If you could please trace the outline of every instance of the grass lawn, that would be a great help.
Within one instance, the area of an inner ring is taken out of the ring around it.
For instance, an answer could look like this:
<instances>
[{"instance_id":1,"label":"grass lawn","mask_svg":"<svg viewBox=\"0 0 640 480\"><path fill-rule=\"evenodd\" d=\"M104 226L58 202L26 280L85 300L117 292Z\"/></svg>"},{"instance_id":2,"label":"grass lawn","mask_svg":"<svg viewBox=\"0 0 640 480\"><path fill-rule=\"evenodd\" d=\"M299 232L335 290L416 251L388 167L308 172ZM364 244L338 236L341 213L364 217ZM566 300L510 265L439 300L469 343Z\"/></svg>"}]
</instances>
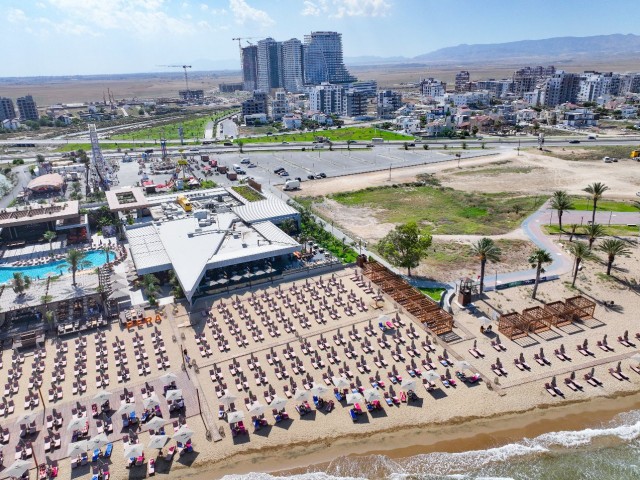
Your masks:
<instances>
[{"instance_id":1,"label":"grass lawn","mask_svg":"<svg viewBox=\"0 0 640 480\"><path fill-rule=\"evenodd\" d=\"M237 110L226 110L211 115L199 116L152 127L148 127L139 129L132 129L127 133L116 134L110 137L113 139L132 140L132 135L137 139L154 139L165 138L171 140L180 139L178 128L182 126L185 140L191 138L202 138L204 135L206 124L212 121L215 121Z\"/></svg>"},{"instance_id":2,"label":"grass lawn","mask_svg":"<svg viewBox=\"0 0 640 480\"><path fill-rule=\"evenodd\" d=\"M428 296L432 299L437 302L439 302L443 293L446 289L438 288L418 288L419 291Z\"/></svg>"},{"instance_id":3,"label":"grass lawn","mask_svg":"<svg viewBox=\"0 0 640 480\"><path fill-rule=\"evenodd\" d=\"M639 232L639 226L615 225L602 225L606 236L637 236ZM543 225L543 229L547 235L558 235L560 232L558 225ZM579 226L576 230L575 235L585 235L586 226ZM570 230L568 225L563 224L564 230L561 234L565 235L570 235Z\"/></svg>"},{"instance_id":4,"label":"grass lawn","mask_svg":"<svg viewBox=\"0 0 640 480\"><path fill-rule=\"evenodd\" d=\"M102 150L115 150L119 148L123 150L134 149L144 149L151 148L160 151L161 146L159 142L157 143L152 142L144 143L140 141L133 143L117 142L119 143L105 142L101 141L100 144ZM68 152L75 151L82 149L89 153L91 149L91 145L88 141L87 143L71 143L60 146L54 151L59 152ZM201 142L192 142L185 139L185 146L187 145L192 146L201 144ZM177 144L168 144L167 147L180 146Z\"/></svg>"},{"instance_id":5,"label":"grass lawn","mask_svg":"<svg viewBox=\"0 0 640 480\"><path fill-rule=\"evenodd\" d=\"M597 204L597 209L600 211L623 212L638 212L638 209L630 202L607 200L600 199ZM573 209L580 210L592 211L593 207L592 199L577 197L572 197Z\"/></svg>"},{"instance_id":6,"label":"grass lawn","mask_svg":"<svg viewBox=\"0 0 640 480\"><path fill-rule=\"evenodd\" d=\"M250 187L245 185L246 186L232 186L231 188L237 193L247 200L247 201L252 202L263 200L265 198L261 194Z\"/></svg>"},{"instance_id":7,"label":"grass lawn","mask_svg":"<svg viewBox=\"0 0 640 480\"><path fill-rule=\"evenodd\" d=\"M374 213L379 221L400 224L414 220L433 234L472 234L489 235L505 233L518 227L523 219L539 207L546 198L541 196L516 196L506 193L491 194L467 192L447 188L428 186L398 186L397 188L389 187L370 188L353 192L340 193L330 196L336 201L346 206L374 208L378 213Z\"/></svg>"},{"instance_id":8,"label":"grass lawn","mask_svg":"<svg viewBox=\"0 0 640 480\"><path fill-rule=\"evenodd\" d=\"M293 142L313 142L317 136L322 136L332 141L343 141L352 140L366 142L370 142L372 138L382 138L385 140L405 140L409 142L413 141L413 137L399 134L399 133L367 127L344 127L339 129L325 130L320 130L313 132L309 132L278 135L273 135L256 138L242 138L241 141L246 144L249 143L280 143L284 141ZM233 140L237 143L238 140Z\"/></svg>"}]
</instances>

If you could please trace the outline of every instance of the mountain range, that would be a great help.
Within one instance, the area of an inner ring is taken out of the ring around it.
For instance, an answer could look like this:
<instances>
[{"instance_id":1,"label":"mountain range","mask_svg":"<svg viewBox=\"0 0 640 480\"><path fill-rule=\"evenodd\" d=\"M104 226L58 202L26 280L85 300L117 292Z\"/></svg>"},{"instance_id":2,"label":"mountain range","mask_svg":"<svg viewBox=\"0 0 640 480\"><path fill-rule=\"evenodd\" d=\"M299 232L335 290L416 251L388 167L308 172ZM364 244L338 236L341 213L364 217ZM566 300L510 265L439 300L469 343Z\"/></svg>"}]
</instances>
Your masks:
<instances>
[{"instance_id":1,"label":"mountain range","mask_svg":"<svg viewBox=\"0 0 640 480\"><path fill-rule=\"evenodd\" d=\"M640 53L640 36L632 34L612 34L583 37L558 37L536 40L528 40L491 44L464 44L443 48L411 58L403 57L375 57L371 56L357 57L346 57L344 62L348 65L376 65L406 63L441 64L456 63L454 64L492 63L557 62L577 62L583 60L597 60L637 58Z\"/></svg>"}]
</instances>

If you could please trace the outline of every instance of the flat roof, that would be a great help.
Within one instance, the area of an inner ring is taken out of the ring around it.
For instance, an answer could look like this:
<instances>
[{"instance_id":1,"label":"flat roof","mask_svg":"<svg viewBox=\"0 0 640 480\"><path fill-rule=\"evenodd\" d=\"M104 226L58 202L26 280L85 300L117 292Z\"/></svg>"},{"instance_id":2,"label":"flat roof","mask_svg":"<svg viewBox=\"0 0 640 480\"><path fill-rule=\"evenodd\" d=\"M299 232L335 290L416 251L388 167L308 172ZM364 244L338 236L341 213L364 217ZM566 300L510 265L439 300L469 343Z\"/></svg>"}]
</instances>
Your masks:
<instances>
[{"instance_id":1,"label":"flat roof","mask_svg":"<svg viewBox=\"0 0 640 480\"><path fill-rule=\"evenodd\" d=\"M168 256L155 225L151 224L141 224L128 227L126 233L130 248L132 258L138 274L142 275L162 271L171 268L171 261Z\"/></svg>"},{"instance_id":2,"label":"flat roof","mask_svg":"<svg viewBox=\"0 0 640 480\"><path fill-rule=\"evenodd\" d=\"M18 207L5 208L0 210L0 228L12 227L35 223L52 222L68 218L77 217L79 214L79 202L75 200L49 204L40 204L36 203Z\"/></svg>"},{"instance_id":3,"label":"flat roof","mask_svg":"<svg viewBox=\"0 0 640 480\"><path fill-rule=\"evenodd\" d=\"M115 190L109 190L105 192L108 205L111 211L122 211L145 208L149 206L148 200L144 194L142 188L138 187L125 187Z\"/></svg>"}]
</instances>

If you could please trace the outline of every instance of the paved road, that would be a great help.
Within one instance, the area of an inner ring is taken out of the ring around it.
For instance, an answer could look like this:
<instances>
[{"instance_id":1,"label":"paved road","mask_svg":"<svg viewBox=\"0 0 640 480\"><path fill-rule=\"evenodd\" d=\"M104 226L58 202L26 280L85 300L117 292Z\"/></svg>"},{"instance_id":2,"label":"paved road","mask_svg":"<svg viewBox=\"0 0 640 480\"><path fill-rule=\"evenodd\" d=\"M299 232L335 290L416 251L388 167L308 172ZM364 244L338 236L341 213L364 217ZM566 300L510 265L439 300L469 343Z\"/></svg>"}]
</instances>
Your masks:
<instances>
[{"instance_id":1,"label":"paved road","mask_svg":"<svg viewBox=\"0 0 640 480\"><path fill-rule=\"evenodd\" d=\"M9 193L0 199L0 208L6 208L13 200L31 180L31 176L28 171L28 166L24 165L17 168L13 170L17 177L17 183Z\"/></svg>"}]
</instances>

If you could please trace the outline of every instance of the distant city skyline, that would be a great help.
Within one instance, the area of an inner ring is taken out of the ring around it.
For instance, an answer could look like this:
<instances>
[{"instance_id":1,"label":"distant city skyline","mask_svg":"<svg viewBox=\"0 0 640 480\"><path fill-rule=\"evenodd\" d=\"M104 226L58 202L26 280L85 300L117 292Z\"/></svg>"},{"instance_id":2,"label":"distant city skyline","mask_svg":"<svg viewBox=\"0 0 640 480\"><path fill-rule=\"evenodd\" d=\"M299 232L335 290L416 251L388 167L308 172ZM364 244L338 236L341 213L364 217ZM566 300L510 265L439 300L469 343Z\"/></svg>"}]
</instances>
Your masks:
<instances>
[{"instance_id":1,"label":"distant city skyline","mask_svg":"<svg viewBox=\"0 0 640 480\"><path fill-rule=\"evenodd\" d=\"M499 0L472 1L428 0L36 0L3 0L0 10L0 19L6 40L0 77L93 74L137 73L168 70L158 66L190 62L194 70L240 70L240 57L236 37L254 37L251 42L270 37L280 41L296 38L301 39L311 31L331 30L342 33L344 58L364 56L395 57L412 57L441 48L460 44L497 43L564 36L585 36L637 32L636 19L640 11L640 4L633 0L614 0L604 5L594 0L540 0L534 4Z\"/></svg>"}]
</instances>

